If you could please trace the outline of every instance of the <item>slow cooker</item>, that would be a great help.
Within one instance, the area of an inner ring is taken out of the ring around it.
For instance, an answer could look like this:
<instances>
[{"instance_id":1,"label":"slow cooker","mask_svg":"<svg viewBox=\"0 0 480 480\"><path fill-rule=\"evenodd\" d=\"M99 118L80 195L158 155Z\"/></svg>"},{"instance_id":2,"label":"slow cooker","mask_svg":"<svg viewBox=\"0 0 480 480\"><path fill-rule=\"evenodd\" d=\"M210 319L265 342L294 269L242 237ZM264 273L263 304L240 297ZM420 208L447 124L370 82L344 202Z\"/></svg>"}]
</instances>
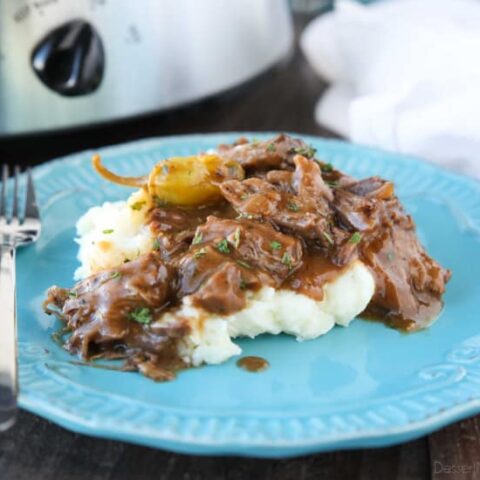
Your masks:
<instances>
[{"instance_id":1,"label":"slow cooker","mask_svg":"<svg viewBox=\"0 0 480 480\"><path fill-rule=\"evenodd\" d=\"M287 55L293 43L293 27L288 0L18 0L0 0L0 135L36 132L96 123L180 106L230 89L256 76L274 65Z\"/></svg>"}]
</instances>

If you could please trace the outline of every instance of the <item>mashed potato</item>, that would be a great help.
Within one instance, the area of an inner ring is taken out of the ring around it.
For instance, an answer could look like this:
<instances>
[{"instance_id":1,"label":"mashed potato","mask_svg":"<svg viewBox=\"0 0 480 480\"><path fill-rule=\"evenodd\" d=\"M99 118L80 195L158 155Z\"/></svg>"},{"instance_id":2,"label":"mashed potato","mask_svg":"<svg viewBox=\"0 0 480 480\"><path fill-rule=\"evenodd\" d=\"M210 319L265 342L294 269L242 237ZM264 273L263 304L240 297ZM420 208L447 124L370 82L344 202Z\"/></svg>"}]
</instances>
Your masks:
<instances>
[{"instance_id":1,"label":"mashed potato","mask_svg":"<svg viewBox=\"0 0 480 480\"><path fill-rule=\"evenodd\" d=\"M175 311L165 313L159 323L173 322L178 315L190 322L193 331L180 345L180 354L184 361L193 365L222 363L232 356L242 353L240 347L233 342L232 338L246 336L251 338L264 333L274 334L285 333L293 335L299 340L313 339L328 332L335 324L346 326L367 306L373 296L375 287L373 276L365 265L358 260L353 262L339 275L324 287L324 297L321 302L290 290L277 290L267 286L256 292L248 292L246 309L224 317L208 313L193 306L189 297L184 298L181 306ZM77 241L80 246L78 257L81 264L74 275L77 280L105 269L112 268L151 250L153 239L147 226L145 214L150 206L148 198L142 190L133 194L127 202L105 203L101 206L91 208L77 223Z\"/></svg>"},{"instance_id":2,"label":"mashed potato","mask_svg":"<svg viewBox=\"0 0 480 480\"><path fill-rule=\"evenodd\" d=\"M153 240L149 229L146 225L146 215L151 201L142 189L130 196L127 202L123 201L115 202L107 202L100 206L91 208L77 222L77 241L79 248L78 259L81 265L75 272L74 280L80 280L90 275L106 269L113 268L128 260L132 260L142 254L152 250L152 244Z\"/></svg>"}]
</instances>

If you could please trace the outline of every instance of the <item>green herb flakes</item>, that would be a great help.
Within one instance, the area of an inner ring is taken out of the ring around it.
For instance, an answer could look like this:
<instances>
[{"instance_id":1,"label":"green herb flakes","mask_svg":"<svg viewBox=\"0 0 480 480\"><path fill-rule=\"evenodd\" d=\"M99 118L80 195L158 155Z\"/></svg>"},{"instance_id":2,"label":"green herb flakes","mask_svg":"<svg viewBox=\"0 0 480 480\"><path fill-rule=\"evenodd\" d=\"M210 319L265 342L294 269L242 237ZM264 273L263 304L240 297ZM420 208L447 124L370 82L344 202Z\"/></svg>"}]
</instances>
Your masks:
<instances>
[{"instance_id":1,"label":"green herb flakes","mask_svg":"<svg viewBox=\"0 0 480 480\"><path fill-rule=\"evenodd\" d=\"M111 279L117 279L121 277L121 273L117 271L113 272L112 272L110 276Z\"/></svg>"},{"instance_id":2,"label":"green herb flakes","mask_svg":"<svg viewBox=\"0 0 480 480\"><path fill-rule=\"evenodd\" d=\"M160 250L161 245L158 239L156 238L155 238L152 243L152 249L156 251Z\"/></svg>"},{"instance_id":3,"label":"green herb flakes","mask_svg":"<svg viewBox=\"0 0 480 480\"><path fill-rule=\"evenodd\" d=\"M353 233L349 240L350 243L354 244L358 244L361 240L362 236L361 233L357 232Z\"/></svg>"},{"instance_id":4,"label":"green herb flakes","mask_svg":"<svg viewBox=\"0 0 480 480\"><path fill-rule=\"evenodd\" d=\"M252 269L252 266L246 262L242 260L237 260L237 264L247 269Z\"/></svg>"},{"instance_id":5,"label":"green herb flakes","mask_svg":"<svg viewBox=\"0 0 480 480\"><path fill-rule=\"evenodd\" d=\"M145 204L146 206L146 201L138 201L134 203L129 207L133 210L138 211L142 209Z\"/></svg>"},{"instance_id":6,"label":"green herb flakes","mask_svg":"<svg viewBox=\"0 0 480 480\"><path fill-rule=\"evenodd\" d=\"M240 285L239 285L241 290L245 290L247 288L247 284L245 280L243 279L240 280Z\"/></svg>"},{"instance_id":7,"label":"green herb flakes","mask_svg":"<svg viewBox=\"0 0 480 480\"><path fill-rule=\"evenodd\" d=\"M68 295L70 296L68 297L74 298L78 298L78 294L77 293L73 291L69 291Z\"/></svg>"},{"instance_id":8,"label":"green herb flakes","mask_svg":"<svg viewBox=\"0 0 480 480\"><path fill-rule=\"evenodd\" d=\"M313 158L316 152L316 149L310 146L307 146L303 147L298 147L293 149L294 153L301 155L308 158Z\"/></svg>"},{"instance_id":9,"label":"green herb flakes","mask_svg":"<svg viewBox=\"0 0 480 480\"><path fill-rule=\"evenodd\" d=\"M218 251L226 254L230 253L230 250L228 242L226 239L224 239L219 242L218 242L216 246Z\"/></svg>"},{"instance_id":10,"label":"green herb flakes","mask_svg":"<svg viewBox=\"0 0 480 480\"><path fill-rule=\"evenodd\" d=\"M139 307L133 311L129 314L129 318L141 324L147 325L151 323L152 321L152 314L150 309L146 307Z\"/></svg>"},{"instance_id":11,"label":"green herb flakes","mask_svg":"<svg viewBox=\"0 0 480 480\"><path fill-rule=\"evenodd\" d=\"M334 241L329 233L325 232L322 232L322 234L326 240L327 240L330 245L333 245L334 243Z\"/></svg>"},{"instance_id":12,"label":"green herb flakes","mask_svg":"<svg viewBox=\"0 0 480 480\"><path fill-rule=\"evenodd\" d=\"M101 232L104 234L111 234L115 231L112 229L106 229Z\"/></svg>"},{"instance_id":13,"label":"green herb flakes","mask_svg":"<svg viewBox=\"0 0 480 480\"><path fill-rule=\"evenodd\" d=\"M321 165L321 171L326 173L328 172L332 172L334 169L332 164L328 163L325 163Z\"/></svg>"},{"instance_id":14,"label":"green herb flakes","mask_svg":"<svg viewBox=\"0 0 480 480\"><path fill-rule=\"evenodd\" d=\"M233 238L233 244L236 249L239 247L241 238L240 239L241 233L240 229L241 228L237 227L234 233Z\"/></svg>"},{"instance_id":15,"label":"green herb flakes","mask_svg":"<svg viewBox=\"0 0 480 480\"><path fill-rule=\"evenodd\" d=\"M196 232L192 241L192 245L194 245L198 244L202 242L203 236L201 232L197 231Z\"/></svg>"},{"instance_id":16,"label":"green herb flakes","mask_svg":"<svg viewBox=\"0 0 480 480\"><path fill-rule=\"evenodd\" d=\"M276 151L276 147L275 144L271 143L267 146L267 151L270 152L274 152Z\"/></svg>"},{"instance_id":17,"label":"green herb flakes","mask_svg":"<svg viewBox=\"0 0 480 480\"><path fill-rule=\"evenodd\" d=\"M300 209L300 208L297 204L293 202L290 202L287 204L287 208L292 211L294 212L298 212Z\"/></svg>"},{"instance_id":18,"label":"green herb flakes","mask_svg":"<svg viewBox=\"0 0 480 480\"><path fill-rule=\"evenodd\" d=\"M276 241L271 241L270 244L271 249L274 250L280 250L282 246L282 244L280 242Z\"/></svg>"},{"instance_id":19,"label":"green herb flakes","mask_svg":"<svg viewBox=\"0 0 480 480\"><path fill-rule=\"evenodd\" d=\"M202 248L198 250L193 255L195 259L198 259L204 256L207 252L206 248Z\"/></svg>"},{"instance_id":20,"label":"green herb flakes","mask_svg":"<svg viewBox=\"0 0 480 480\"><path fill-rule=\"evenodd\" d=\"M292 259L289 253L287 252L285 252L282 257L281 262L281 263L285 265L289 268L292 268Z\"/></svg>"}]
</instances>

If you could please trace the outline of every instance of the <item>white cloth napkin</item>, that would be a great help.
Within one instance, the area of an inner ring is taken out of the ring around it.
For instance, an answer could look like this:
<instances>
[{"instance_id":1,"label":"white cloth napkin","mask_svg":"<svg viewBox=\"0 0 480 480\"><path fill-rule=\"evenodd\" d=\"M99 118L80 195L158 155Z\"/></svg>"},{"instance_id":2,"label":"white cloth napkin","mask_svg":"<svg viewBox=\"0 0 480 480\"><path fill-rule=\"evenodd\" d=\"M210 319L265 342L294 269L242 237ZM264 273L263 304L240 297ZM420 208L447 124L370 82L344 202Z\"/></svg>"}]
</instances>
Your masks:
<instances>
[{"instance_id":1,"label":"white cloth napkin","mask_svg":"<svg viewBox=\"0 0 480 480\"><path fill-rule=\"evenodd\" d=\"M314 70L332 84L316 105L315 117L318 122L357 142L420 156L457 170L480 178L480 0L386 0L366 6L351 0L337 0L334 10L313 20L301 35L301 47Z\"/></svg>"}]
</instances>

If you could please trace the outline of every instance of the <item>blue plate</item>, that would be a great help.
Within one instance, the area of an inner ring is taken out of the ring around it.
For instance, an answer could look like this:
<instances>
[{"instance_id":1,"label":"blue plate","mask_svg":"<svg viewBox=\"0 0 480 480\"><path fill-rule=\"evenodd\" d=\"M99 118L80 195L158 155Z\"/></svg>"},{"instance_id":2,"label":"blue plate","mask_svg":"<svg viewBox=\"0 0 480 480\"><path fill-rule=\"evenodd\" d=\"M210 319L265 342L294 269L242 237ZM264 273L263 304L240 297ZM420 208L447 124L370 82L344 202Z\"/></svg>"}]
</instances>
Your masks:
<instances>
[{"instance_id":1,"label":"blue plate","mask_svg":"<svg viewBox=\"0 0 480 480\"><path fill-rule=\"evenodd\" d=\"M130 190L112 185L95 175L90 165L91 151L77 154L40 166L34 170L45 230L37 244L18 253L18 288L20 391L20 406L74 431L193 454L233 454L267 457L291 456L331 449L384 446L418 437L459 419L480 412L480 281L480 184L410 158L335 141L303 137L318 150L318 157L359 178L377 174L395 181L398 194L417 222L419 236L431 254L454 272L445 297L445 309L431 329L407 335L373 322L357 320L348 328L337 327L326 336L301 343L288 336L265 336L240 342L245 354L267 357L272 367L266 372L254 374L236 368L234 359L220 366L209 366L181 372L175 381L157 384L138 374L91 368L70 363L73 358L52 341L51 335L59 326L58 321L42 312L41 304L47 288L53 284L71 286L73 271L77 267L74 223L87 208L108 199L126 198ZM99 150L107 163L122 174L143 174L162 158L196 153L236 139L240 133L157 138ZM264 138L265 134L246 134L250 137Z\"/></svg>"}]
</instances>

